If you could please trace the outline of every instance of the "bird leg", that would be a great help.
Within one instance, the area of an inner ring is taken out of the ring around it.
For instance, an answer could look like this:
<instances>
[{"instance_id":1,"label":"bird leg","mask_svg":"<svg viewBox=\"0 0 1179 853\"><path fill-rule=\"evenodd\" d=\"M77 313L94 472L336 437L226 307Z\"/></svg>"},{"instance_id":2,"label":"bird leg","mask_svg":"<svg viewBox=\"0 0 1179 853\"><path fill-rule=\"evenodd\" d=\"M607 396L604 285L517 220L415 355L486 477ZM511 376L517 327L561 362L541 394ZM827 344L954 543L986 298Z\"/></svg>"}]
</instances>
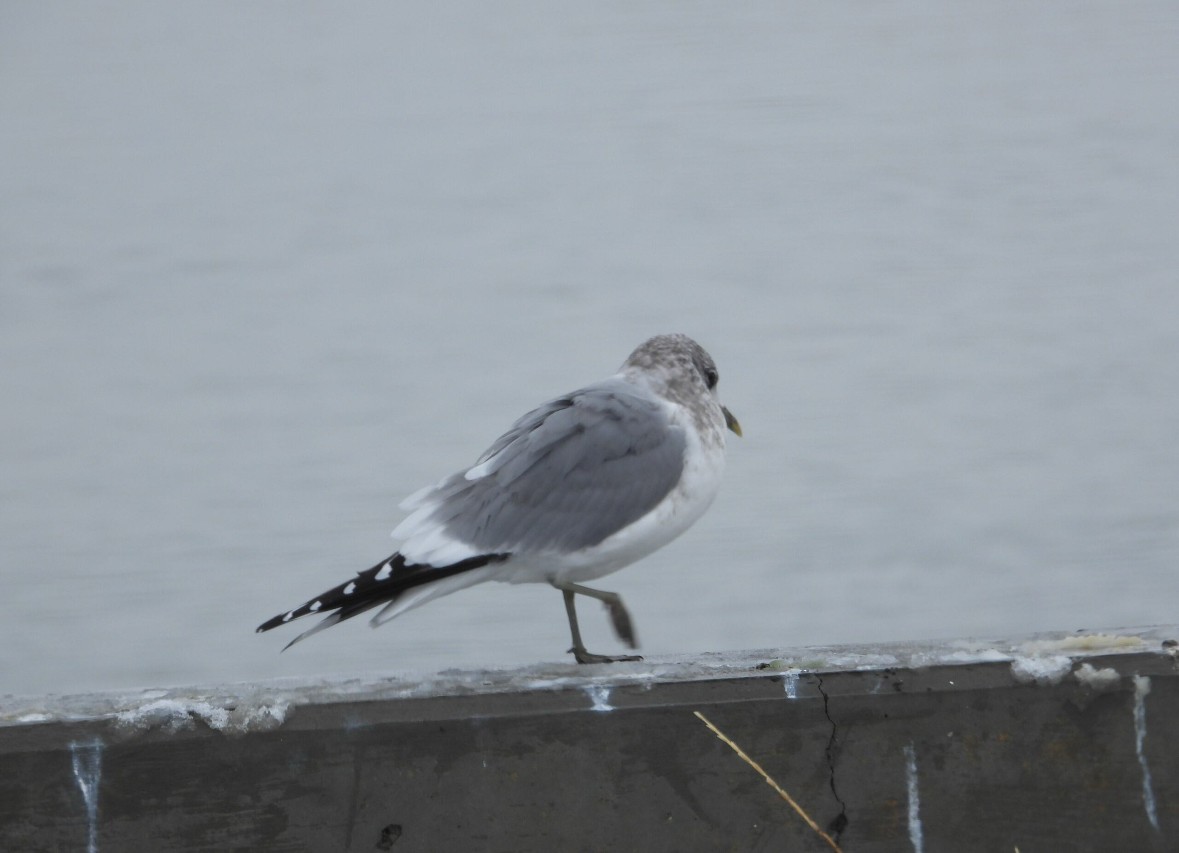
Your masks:
<instances>
[{"instance_id":1,"label":"bird leg","mask_svg":"<svg viewBox=\"0 0 1179 853\"><path fill-rule=\"evenodd\" d=\"M575 607L575 594L581 594L596 598L604 603L610 613L612 624L619 638L632 648L636 648L636 639L631 620L619 594L597 590L568 582L550 580L551 585L562 591L574 646L570 649L578 663L602 663L643 660L641 656L631 655L612 657L591 653L586 650L580 634Z\"/></svg>"}]
</instances>

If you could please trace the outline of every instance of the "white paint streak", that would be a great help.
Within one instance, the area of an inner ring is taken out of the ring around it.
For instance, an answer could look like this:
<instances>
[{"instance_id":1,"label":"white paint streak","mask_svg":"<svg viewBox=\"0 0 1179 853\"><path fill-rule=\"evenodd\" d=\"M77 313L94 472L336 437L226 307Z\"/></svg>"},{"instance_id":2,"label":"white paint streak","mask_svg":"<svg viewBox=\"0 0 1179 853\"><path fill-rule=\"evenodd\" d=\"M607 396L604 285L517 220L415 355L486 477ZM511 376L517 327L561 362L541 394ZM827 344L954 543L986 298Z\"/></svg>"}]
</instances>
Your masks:
<instances>
[{"instance_id":1,"label":"white paint streak","mask_svg":"<svg viewBox=\"0 0 1179 853\"><path fill-rule=\"evenodd\" d=\"M73 773L84 800L87 815L88 829L87 853L98 853L97 836L98 798L101 770L103 745L100 740L85 743L71 742L70 747Z\"/></svg>"},{"instance_id":2,"label":"white paint streak","mask_svg":"<svg viewBox=\"0 0 1179 853\"><path fill-rule=\"evenodd\" d=\"M610 687L602 685L589 685L584 688L593 703L591 710L601 712L614 710L614 707L608 703L611 690Z\"/></svg>"},{"instance_id":3,"label":"white paint streak","mask_svg":"<svg viewBox=\"0 0 1179 853\"><path fill-rule=\"evenodd\" d=\"M1136 676L1134 678L1135 691L1134 718L1136 737L1136 750L1143 777L1143 798L1145 810L1149 821L1156 832L1160 832L1151 775L1144 748L1146 733L1145 697L1151 692L1151 680L1148 676Z\"/></svg>"},{"instance_id":4,"label":"white paint streak","mask_svg":"<svg viewBox=\"0 0 1179 853\"><path fill-rule=\"evenodd\" d=\"M915 853L923 853L923 829L920 816L920 808L915 746L911 743L904 747L906 766L908 797L908 825L910 841Z\"/></svg>"}]
</instances>

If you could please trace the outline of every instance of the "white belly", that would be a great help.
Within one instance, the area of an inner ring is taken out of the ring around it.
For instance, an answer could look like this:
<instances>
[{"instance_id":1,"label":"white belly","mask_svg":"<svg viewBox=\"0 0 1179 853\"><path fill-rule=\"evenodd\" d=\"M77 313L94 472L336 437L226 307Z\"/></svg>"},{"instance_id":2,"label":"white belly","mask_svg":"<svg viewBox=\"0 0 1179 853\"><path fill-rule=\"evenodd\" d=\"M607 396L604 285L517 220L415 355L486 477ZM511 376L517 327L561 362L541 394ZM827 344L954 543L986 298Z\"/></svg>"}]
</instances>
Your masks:
<instances>
[{"instance_id":1,"label":"white belly","mask_svg":"<svg viewBox=\"0 0 1179 853\"><path fill-rule=\"evenodd\" d=\"M694 430L687 430L686 465L680 480L664 500L644 516L596 545L575 552L555 554L516 554L496 572L495 579L511 583L547 582L551 579L575 582L589 581L612 573L656 551L683 533L703 515L718 494L725 463L723 434L716 444L704 445Z\"/></svg>"}]
</instances>

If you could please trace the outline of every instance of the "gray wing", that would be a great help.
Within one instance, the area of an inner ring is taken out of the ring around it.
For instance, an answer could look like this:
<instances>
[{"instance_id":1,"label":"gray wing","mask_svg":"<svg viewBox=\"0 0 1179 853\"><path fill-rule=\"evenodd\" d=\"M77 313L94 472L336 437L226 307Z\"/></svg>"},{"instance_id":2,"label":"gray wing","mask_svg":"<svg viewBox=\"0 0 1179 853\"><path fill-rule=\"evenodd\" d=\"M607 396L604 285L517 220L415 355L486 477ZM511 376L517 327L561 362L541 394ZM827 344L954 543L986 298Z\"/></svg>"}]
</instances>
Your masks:
<instances>
[{"instance_id":1,"label":"gray wing","mask_svg":"<svg viewBox=\"0 0 1179 853\"><path fill-rule=\"evenodd\" d=\"M423 503L433 505L429 521L442 525L448 535L488 553L553 550L571 551L595 545L645 515L672 490L682 475L686 440L683 429L670 423L665 408L621 379L611 379L549 402L522 417L484 453L474 468L445 480Z\"/></svg>"}]
</instances>

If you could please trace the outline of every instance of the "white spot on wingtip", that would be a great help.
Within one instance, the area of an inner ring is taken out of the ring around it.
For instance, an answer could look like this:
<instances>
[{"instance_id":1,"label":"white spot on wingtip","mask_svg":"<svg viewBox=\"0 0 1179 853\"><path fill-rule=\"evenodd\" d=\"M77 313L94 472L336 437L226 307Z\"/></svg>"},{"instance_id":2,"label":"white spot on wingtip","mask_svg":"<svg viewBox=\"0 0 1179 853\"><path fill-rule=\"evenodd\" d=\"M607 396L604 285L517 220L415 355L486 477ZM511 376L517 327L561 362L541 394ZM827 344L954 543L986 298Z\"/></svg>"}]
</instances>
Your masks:
<instances>
[{"instance_id":1,"label":"white spot on wingtip","mask_svg":"<svg viewBox=\"0 0 1179 853\"><path fill-rule=\"evenodd\" d=\"M310 606L308 611L312 613L317 612L321 609L322 605L322 601L316 599Z\"/></svg>"},{"instance_id":2,"label":"white spot on wingtip","mask_svg":"<svg viewBox=\"0 0 1179 853\"><path fill-rule=\"evenodd\" d=\"M923 829L921 821L917 770L915 748L912 742L903 747L906 760L906 769L908 800L908 828L910 840L914 853L923 853Z\"/></svg>"},{"instance_id":3,"label":"white spot on wingtip","mask_svg":"<svg viewBox=\"0 0 1179 853\"><path fill-rule=\"evenodd\" d=\"M97 739L87 743L71 742L70 746L72 766L75 779L82 794L86 809L88 825L88 836L87 849L88 853L98 853L97 839L98 796L101 777L102 751L103 743Z\"/></svg>"},{"instance_id":4,"label":"white spot on wingtip","mask_svg":"<svg viewBox=\"0 0 1179 853\"><path fill-rule=\"evenodd\" d=\"M386 563L378 572L375 576L375 581L382 581L391 576L392 570L392 563Z\"/></svg>"},{"instance_id":5,"label":"white spot on wingtip","mask_svg":"<svg viewBox=\"0 0 1179 853\"><path fill-rule=\"evenodd\" d=\"M356 582L350 582L343 590L343 595L350 595L355 591L356 587Z\"/></svg>"},{"instance_id":6,"label":"white spot on wingtip","mask_svg":"<svg viewBox=\"0 0 1179 853\"><path fill-rule=\"evenodd\" d=\"M1143 798L1144 806L1149 822L1156 832L1160 832L1151 775L1144 748L1146 733L1145 698L1151 691L1151 677L1134 675L1135 692L1134 703L1134 717L1137 757L1141 768L1143 780Z\"/></svg>"},{"instance_id":7,"label":"white spot on wingtip","mask_svg":"<svg viewBox=\"0 0 1179 853\"><path fill-rule=\"evenodd\" d=\"M590 710L600 712L611 711L615 708L608 702L611 690L610 687L603 685L589 685L584 688L593 703Z\"/></svg>"},{"instance_id":8,"label":"white spot on wingtip","mask_svg":"<svg viewBox=\"0 0 1179 853\"><path fill-rule=\"evenodd\" d=\"M283 623L289 622L293 617L295 611L290 611L285 614L282 619Z\"/></svg>"}]
</instances>

